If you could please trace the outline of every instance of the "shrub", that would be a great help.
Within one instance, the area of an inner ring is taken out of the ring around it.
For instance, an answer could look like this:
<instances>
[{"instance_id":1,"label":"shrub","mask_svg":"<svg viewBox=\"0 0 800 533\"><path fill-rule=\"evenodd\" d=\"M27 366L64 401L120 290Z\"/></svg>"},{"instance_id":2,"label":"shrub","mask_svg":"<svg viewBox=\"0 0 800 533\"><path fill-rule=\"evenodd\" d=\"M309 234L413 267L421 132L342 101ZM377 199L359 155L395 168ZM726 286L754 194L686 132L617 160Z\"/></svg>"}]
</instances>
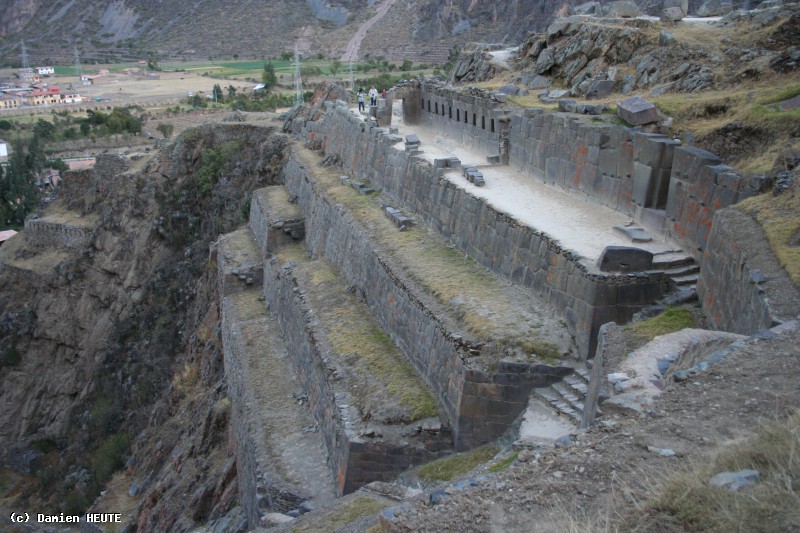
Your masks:
<instances>
[{"instance_id":1,"label":"shrub","mask_svg":"<svg viewBox=\"0 0 800 533\"><path fill-rule=\"evenodd\" d=\"M130 438L127 433L120 433L109 437L100 445L94 454L91 463L92 476L96 484L101 485L110 479L114 472L124 465L124 455L128 448Z\"/></svg>"}]
</instances>

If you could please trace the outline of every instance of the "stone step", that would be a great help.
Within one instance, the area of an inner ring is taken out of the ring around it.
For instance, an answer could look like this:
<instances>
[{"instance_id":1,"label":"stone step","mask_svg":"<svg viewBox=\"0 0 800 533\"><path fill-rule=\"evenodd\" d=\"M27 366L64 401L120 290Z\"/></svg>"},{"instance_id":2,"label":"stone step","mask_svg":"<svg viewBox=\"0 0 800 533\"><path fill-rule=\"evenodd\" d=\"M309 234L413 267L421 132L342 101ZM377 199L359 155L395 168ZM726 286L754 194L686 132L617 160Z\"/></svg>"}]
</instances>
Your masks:
<instances>
[{"instance_id":1,"label":"stone step","mask_svg":"<svg viewBox=\"0 0 800 533\"><path fill-rule=\"evenodd\" d=\"M544 388L536 388L533 392L533 396L561 416L565 417L574 422L579 422L581 417L581 412L576 410L570 403L565 401L557 391L552 386Z\"/></svg>"},{"instance_id":2,"label":"stone step","mask_svg":"<svg viewBox=\"0 0 800 533\"><path fill-rule=\"evenodd\" d=\"M295 351L297 372L305 376L312 410L325 437L330 457L329 465L338 482L338 493L347 494L372 481L390 481L410 466L423 464L450 450L452 438L438 417L437 405L426 385L390 338L380 327L370 310L336 269L326 259L310 260L302 244L292 244L279 249L265 267L264 294L272 309L281 309L279 317L284 335Z\"/></svg>"},{"instance_id":3,"label":"stone step","mask_svg":"<svg viewBox=\"0 0 800 533\"><path fill-rule=\"evenodd\" d=\"M673 282L678 286L684 287L682 286L696 285L698 278L698 274L690 274L684 276L672 277Z\"/></svg>"},{"instance_id":4,"label":"stone step","mask_svg":"<svg viewBox=\"0 0 800 533\"><path fill-rule=\"evenodd\" d=\"M578 378L571 376L569 376L563 380L565 381L574 392L574 393L580 397L584 397L587 393L588 389L588 382L584 381L583 378Z\"/></svg>"},{"instance_id":5,"label":"stone step","mask_svg":"<svg viewBox=\"0 0 800 533\"><path fill-rule=\"evenodd\" d=\"M668 270L674 268L691 264L695 262L692 257L682 252L669 252L661 254L656 254L653 258L653 263L652 268L655 270Z\"/></svg>"},{"instance_id":6,"label":"stone step","mask_svg":"<svg viewBox=\"0 0 800 533\"><path fill-rule=\"evenodd\" d=\"M695 263L672 268L668 270L663 270L664 274L672 278L685 276L692 274L696 274L700 272L700 266Z\"/></svg>"},{"instance_id":7,"label":"stone step","mask_svg":"<svg viewBox=\"0 0 800 533\"><path fill-rule=\"evenodd\" d=\"M570 387L562 382L552 385L553 389L560 395L562 401L567 403L574 411L582 412L583 406L582 398L575 394Z\"/></svg>"}]
</instances>

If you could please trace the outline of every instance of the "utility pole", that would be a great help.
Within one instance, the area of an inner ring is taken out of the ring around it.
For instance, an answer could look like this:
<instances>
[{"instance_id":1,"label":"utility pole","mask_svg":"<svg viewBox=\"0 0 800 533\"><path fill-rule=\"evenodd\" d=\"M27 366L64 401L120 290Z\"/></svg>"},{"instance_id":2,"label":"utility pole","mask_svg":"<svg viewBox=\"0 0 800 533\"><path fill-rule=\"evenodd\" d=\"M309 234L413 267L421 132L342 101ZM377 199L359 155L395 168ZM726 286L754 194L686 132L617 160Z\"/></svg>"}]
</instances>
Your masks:
<instances>
[{"instance_id":1,"label":"utility pole","mask_svg":"<svg viewBox=\"0 0 800 533\"><path fill-rule=\"evenodd\" d=\"M295 50L293 66L295 67L294 77L296 94L295 95L295 107L303 106L304 101L302 88L301 69L301 65L300 58L299 49L297 44L295 44Z\"/></svg>"},{"instance_id":2,"label":"utility pole","mask_svg":"<svg viewBox=\"0 0 800 533\"><path fill-rule=\"evenodd\" d=\"M28 60L28 56L26 47L24 41L24 39L22 39L20 45L21 43L21 68L24 69L28 69L30 68Z\"/></svg>"},{"instance_id":3,"label":"utility pole","mask_svg":"<svg viewBox=\"0 0 800 533\"><path fill-rule=\"evenodd\" d=\"M356 95L354 80L353 67L352 56L349 61L350 86L352 93L352 94L355 99L355 93Z\"/></svg>"}]
</instances>

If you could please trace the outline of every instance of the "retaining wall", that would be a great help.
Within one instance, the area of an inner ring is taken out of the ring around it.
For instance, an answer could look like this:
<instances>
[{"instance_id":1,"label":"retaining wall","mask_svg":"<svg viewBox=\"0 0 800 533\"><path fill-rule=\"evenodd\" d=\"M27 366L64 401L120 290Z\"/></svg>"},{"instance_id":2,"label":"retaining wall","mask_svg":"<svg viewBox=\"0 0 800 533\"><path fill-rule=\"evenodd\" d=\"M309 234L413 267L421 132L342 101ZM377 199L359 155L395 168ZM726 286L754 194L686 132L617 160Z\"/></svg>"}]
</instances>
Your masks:
<instances>
[{"instance_id":1,"label":"retaining wall","mask_svg":"<svg viewBox=\"0 0 800 533\"><path fill-rule=\"evenodd\" d=\"M93 230L90 228L81 227L58 223L50 222L39 219L30 219L25 222L24 236L26 240L41 246L64 246L70 248L81 248L89 243Z\"/></svg>"},{"instance_id":2,"label":"retaining wall","mask_svg":"<svg viewBox=\"0 0 800 533\"><path fill-rule=\"evenodd\" d=\"M329 464L335 477L337 490L340 495L349 493L372 481L391 481L401 472L414 465L424 464L438 457L439 453L427 449L418 442L397 443L371 442L367 439L359 437L351 421L359 419L359 415L348 392L334 387L330 369L326 363L324 336L315 324L314 313L307 301L290 264L279 264L273 257L265 266L264 296L269 305L274 309L287 343L292 348L292 358L308 397L309 404L318 424L329 455Z\"/></svg>"},{"instance_id":3,"label":"retaining wall","mask_svg":"<svg viewBox=\"0 0 800 533\"><path fill-rule=\"evenodd\" d=\"M800 315L800 293L791 281L770 250L769 244L759 225L747 214L735 208L716 211L703 260L697 286L698 294L711 326L717 329L749 335L766 328L770 328Z\"/></svg>"},{"instance_id":4,"label":"retaining wall","mask_svg":"<svg viewBox=\"0 0 800 533\"><path fill-rule=\"evenodd\" d=\"M325 153L339 158L346 172L360 179L366 179L419 216L428 224L481 264L519 284L532 288L563 315L583 357L593 354L599 325L609 321L626 322L642 307L658 299L664 291L662 274L605 274L583 264L573 252L564 249L548 235L521 224L440 176L440 171L429 164L394 148L392 140L380 129L370 129L346 108L329 105L323 120L308 122L301 132L305 137L321 140Z\"/></svg>"},{"instance_id":5,"label":"retaining wall","mask_svg":"<svg viewBox=\"0 0 800 533\"><path fill-rule=\"evenodd\" d=\"M285 168L285 186L298 197L298 204L306 217L306 244L314 257L324 256L337 266L347 281L359 289L381 327L387 332L431 388L452 424L454 443L458 450L467 449L493 440L503 434L526 407L531 389L536 386L545 386L560 379L570 369L525 365L502 364L494 374L471 368L465 362L470 356L471 343L458 332L450 331L439 313L428 304L419 288L381 249L380 244L370 239L359 221L341 206L333 203L320 191L314 176L292 155Z\"/></svg>"}]
</instances>

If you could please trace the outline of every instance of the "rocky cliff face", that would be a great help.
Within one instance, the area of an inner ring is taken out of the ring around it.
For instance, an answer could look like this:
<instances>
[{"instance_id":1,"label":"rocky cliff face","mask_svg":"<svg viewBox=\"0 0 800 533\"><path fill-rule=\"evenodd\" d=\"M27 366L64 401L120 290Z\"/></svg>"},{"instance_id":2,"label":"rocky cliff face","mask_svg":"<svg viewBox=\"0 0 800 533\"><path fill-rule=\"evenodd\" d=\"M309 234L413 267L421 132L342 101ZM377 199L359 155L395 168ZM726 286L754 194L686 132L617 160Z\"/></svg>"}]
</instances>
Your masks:
<instances>
[{"instance_id":1,"label":"rocky cliff face","mask_svg":"<svg viewBox=\"0 0 800 533\"><path fill-rule=\"evenodd\" d=\"M10 0L0 5L0 37L2 37L19 32L30 20L35 14L38 8L39 3L35 0Z\"/></svg>"},{"instance_id":2,"label":"rocky cliff face","mask_svg":"<svg viewBox=\"0 0 800 533\"><path fill-rule=\"evenodd\" d=\"M135 493L144 492L141 515L143 529L167 527L162 522L190 524L229 509L235 502L235 464L227 459L225 440L227 415L221 371L213 272L207 274L210 241L245 220L250 190L277 182L284 158L285 141L268 129L234 125L209 127L188 132L139 169L125 169L131 163L110 155L100 159L95 170L68 176L58 202L41 215L52 227L81 228L89 235L88 244L76 247L45 245L34 235L20 235L0 249L0 454L0 465L5 465L3 495L48 504L52 510L84 510L133 448L128 472L136 481ZM178 510L185 508L185 484L173 495L173 485L190 482L212 484L199 492L197 505L185 517ZM162 475L160 469L199 461L204 476Z\"/></svg>"}]
</instances>

